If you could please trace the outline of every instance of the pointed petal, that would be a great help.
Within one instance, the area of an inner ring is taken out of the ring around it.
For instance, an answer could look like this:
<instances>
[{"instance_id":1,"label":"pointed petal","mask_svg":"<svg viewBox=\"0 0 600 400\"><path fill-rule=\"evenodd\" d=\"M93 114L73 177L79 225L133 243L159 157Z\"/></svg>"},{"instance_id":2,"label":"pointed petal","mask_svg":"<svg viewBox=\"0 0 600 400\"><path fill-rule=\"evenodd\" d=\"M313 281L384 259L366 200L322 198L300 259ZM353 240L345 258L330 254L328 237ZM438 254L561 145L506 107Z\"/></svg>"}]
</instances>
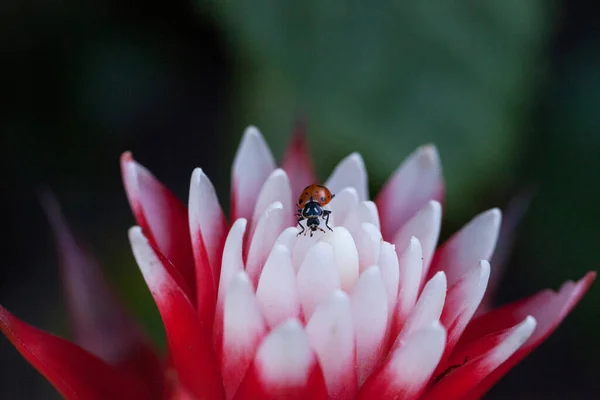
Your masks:
<instances>
[{"instance_id":1,"label":"pointed petal","mask_svg":"<svg viewBox=\"0 0 600 400\"><path fill-rule=\"evenodd\" d=\"M558 292L549 291L547 290L530 297L491 311L473 320L461 338L460 348L478 338L493 332L509 327L522 320L529 315L533 316L537 322L537 326L534 332L524 345L519 348L511 357L478 384L476 388L469 394L468 398L479 398L484 394L513 367L551 335L558 326L587 291L596 277L596 272L589 272L580 280L574 283L570 281L565 283Z\"/></svg>"},{"instance_id":2,"label":"pointed petal","mask_svg":"<svg viewBox=\"0 0 600 400\"><path fill-rule=\"evenodd\" d=\"M332 212L332 216L334 216L336 222L334 226L343 226L347 218L349 217L359 204L358 194L356 189L352 187L347 187L334 194L336 196L331 200L330 204Z\"/></svg>"},{"instance_id":3,"label":"pointed petal","mask_svg":"<svg viewBox=\"0 0 600 400\"><path fill-rule=\"evenodd\" d=\"M426 327L432 323L439 320L443 309L446 296L447 281L443 272L439 272L427 282L417 302L399 333L394 344L394 347L401 345L410 335Z\"/></svg>"},{"instance_id":4,"label":"pointed petal","mask_svg":"<svg viewBox=\"0 0 600 400\"><path fill-rule=\"evenodd\" d=\"M227 233L228 227L227 221L221 207L214 187L209 179L200 168L196 168L193 172L190 185L189 204L188 203L190 232L196 264L196 272L202 264L202 248L205 251L209 261L215 286L218 284L218 279L220 275L220 267L223 248Z\"/></svg>"},{"instance_id":5,"label":"pointed petal","mask_svg":"<svg viewBox=\"0 0 600 400\"><path fill-rule=\"evenodd\" d=\"M340 281L331 245L323 242L318 242L309 249L308 253L297 274L297 285L303 312L306 320L310 319L316 307L334 292L341 287Z\"/></svg>"},{"instance_id":6,"label":"pointed petal","mask_svg":"<svg viewBox=\"0 0 600 400\"><path fill-rule=\"evenodd\" d=\"M351 297L354 328L356 336L357 368L358 382L360 387L373 371L382 356L384 342L387 326L387 297L380 272L378 267L371 267L361 274L357 283L352 292Z\"/></svg>"},{"instance_id":7,"label":"pointed petal","mask_svg":"<svg viewBox=\"0 0 600 400\"><path fill-rule=\"evenodd\" d=\"M129 202L137 222L142 228L150 243L160 251L177 269L191 292L191 298L195 298L195 273L194 258L192 252L187 210L180 200L161 183L144 167L136 162L130 153L126 152L121 157L121 166L122 178Z\"/></svg>"},{"instance_id":8,"label":"pointed petal","mask_svg":"<svg viewBox=\"0 0 600 400\"><path fill-rule=\"evenodd\" d=\"M522 344L526 342L533 332L537 324L533 317L529 316L519 324L507 330L482 338L464 351L452 357L449 363L450 368L434 379L433 387L425 394L424 399L429 400L439 400L451 398L464 398L474 386L488 375L517 351Z\"/></svg>"},{"instance_id":9,"label":"pointed petal","mask_svg":"<svg viewBox=\"0 0 600 400\"><path fill-rule=\"evenodd\" d=\"M422 269L423 263L421 246L419 240L413 236L409 245L400 257L399 263L400 275L399 280L400 284L399 287L398 298L394 312L394 328L392 332L393 337L398 334L401 328L416 304L419 293L419 286L422 273Z\"/></svg>"},{"instance_id":10,"label":"pointed petal","mask_svg":"<svg viewBox=\"0 0 600 400\"><path fill-rule=\"evenodd\" d=\"M304 236L304 235L297 236L292 249L292 261L295 271L298 272L300 268L307 256L309 249L314 245L315 241L317 241L322 237L328 236L325 234L321 234L321 232L317 232L314 234L314 238L308 235ZM299 230L295 233L298 234Z\"/></svg>"},{"instance_id":11,"label":"pointed petal","mask_svg":"<svg viewBox=\"0 0 600 400\"><path fill-rule=\"evenodd\" d=\"M59 253L63 284L66 293L70 319L76 343L109 364L120 368L148 385L154 385L152 389L158 392L163 391L163 368L161 362L152 346L137 324L126 312L106 281L96 260L79 245L69 229L55 197L49 192L45 192L41 200L53 230Z\"/></svg>"},{"instance_id":12,"label":"pointed petal","mask_svg":"<svg viewBox=\"0 0 600 400\"><path fill-rule=\"evenodd\" d=\"M296 275L292 264L290 251L284 246L276 244L270 254L265 264L261 275L259 281L256 294L262 313L269 327L272 328L279 325L289 318L299 318L301 310L300 301L296 284Z\"/></svg>"},{"instance_id":13,"label":"pointed petal","mask_svg":"<svg viewBox=\"0 0 600 400\"><path fill-rule=\"evenodd\" d=\"M405 399L409 400L418 399L423 392L443 353L446 337L445 331L439 322L435 321L410 336L403 345L394 349L386 361L367 381L360 391L358 398L362 400L373 399Z\"/></svg>"},{"instance_id":14,"label":"pointed petal","mask_svg":"<svg viewBox=\"0 0 600 400\"><path fill-rule=\"evenodd\" d=\"M355 399L357 389L355 342L350 299L343 291L338 290L323 303L318 306L308 323L306 329L311 347L315 352L323 371L329 398L336 399Z\"/></svg>"},{"instance_id":15,"label":"pointed petal","mask_svg":"<svg viewBox=\"0 0 600 400\"><path fill-rule=\"evenodd\" d=\"M377 208L374 202L370 201L363 201L358 203L345 220L343 225L351 232L353 232L360 228L362 223L369 223L375 226L380 231L380 223ZM339 222L337 225L341 225Z\"/></svg>"},{"instance_id":16,"label":"pointed petal","mask_svg":"<svg viewBox=\"0 0 600 400\"><path fill-rule=\"evenodd\" d=\"M480 261L479 266L473 268L462 278L449 288L444 307L440 320L447 330L448 336L444 359L451 353L463 332L473 316L482 299L486 289L490 273L490 264L486 261Z\"/></svg>"},{"instance_id":17,"label":"pointed petal","mask_svg":"<svg viewBox=\"0 0 600 400\"><path fill-rule=\"evenodd\" d=\"M74 344L26 324L10 314L7 310L0 306L0 329L26 360L32 364L58 391L67 400L76 399L103 400L108 398L117 400L138 399L156 399L161 396L154 396L138 381L116 369L108 365L103 361Z\"/></svg>"},{"instance_id":18,"label":"pointed petal","mask_svg":"<svg viewBox=\"0 0 600 400\"><path fill-rule=\"evenodd\" d=\"M244 265L242 255L243 241L247 223L245 219L242 218L235 221L228 234L224 247L221 271L221 276L219 282L219 287L217 295L217 303L215 313L214 329L215 339L215 349L221 349L220 341L222 337L223 316L224 302L227 291L234 276L239 272L244 270Z\"/></svg>"},{"instance_id":19,"label":"pointed petal","mask_svg":"<svg viewBox=\"0 0 600 400\"><path fill-rule=\"evenodd\" d=\"M265 182L259 194L254 211L252 219L252 225L249 237L252 237L260 219L265 212L273 203L278 202L282 205L283 210L285 226L289 226L294 219L294 208L290 183L286 174L282 169L277 169L270 174Z\"/></svg>"},{"instance_id":20,"label":"pointed petal","mask_svg":"<svg viewBox=\"0 0 600 400\"><path fill-rule=\"evenodd\" d=\"M286 225L286 217L284 209L280 202L276 202L265 210L258 223L250 244L246 265L246 270L250 279L255 287L257 284L265 262L275 242L279 235L284 229Z\"/></svg>"},{"instance_id":21,"label":"pointed petal","mask_svg":"<svg viewBox=\"0 0 600 400\"><path fill-rule=\"evenodd\" d=\"M372 265L376 265L379 255L381 247L382 239L380 231L373 225L369 223L362 223L359 229L353 232L351 231L353 237L357 248L359 259L359 273L363 271Z\"/></svg>"},{"instance_id":22,"label":"pointed petal","mask_svg":"<svg viewBox=\"0 0 600 400\"><path fill-rule=\"evenodd\" d=\"M244 272L239 272L232 280L231 284L226 296L224 310L222 365L223 382L225 387L226 398L231 399L235 393L254 357L257 348L266 333L266 326L258 305L251 282Z\"/></svg>"},{"instance_id":23,"label":"pointed petal","mask_svg":"<svg viewBox=\"0 0 600 400\"><path fill-rule=\"evenodd\" d=\"M315 355L310 347L307 335L298 321L290 320L277 328L270 333L259 347L251 367L245 377L234 399L261 399L268 400L283 399L296 400L313 399L324 400L328 397L323 376Z\"/></svg>"},{"instance_id":24,"label":"pointed petal","mask_svg":"<svg viewBox=\"0 0 600 400\"><path fill-rule=\"evenodd\" d=\"M436 148L430 144L418 149L403 162L384 186L378 196L376 200L382 222L382 236L388 240L411 218L431 200L442 202L444 194L444 184L439 156ZM423 242L422 238L414 234L410 236L417 236Z\"/></svg>"},{"instance_id":25,"label":"pointed petal","mask_svg":"<svg viewBox=\"0 0 600 400\"><path fill-rule=\"evenodd\" d=\"M280 234L275 243L285 246L291 252L295 246L297 234L299 232L297 227L288 227Z\"/></svg>"},{"instance_id":26,"label":"pointed petal","mask_svg":"<svg viewBox=\"0 0 600 400\"><path fill-rule=\"evenodd\" d=\"M521 193L511 200L507 207L503 212L503 216L496 247L490 262L492 266L489 283L481 305L477 311L476 315L489 311L492 307L492 300L498 286L502 278L513 249L516 230L528 208L533 196L532 192L529 191Z\"/></svg>"},{"instance_id":27,"label":"pointed petal","mask_svg":"<svg viewBox=\"0 0 600 400\"><path fill-rule=\"evenodd\" d=\"M292 192L300 194L305 187L318 181L317 180L309 150L306 132L306 126L304 122L298 122L295 128L290 142L283 158L282 167L286 172L290 180Z\"/></svg>"},{"instance_id":28,"label":"pointed petal","mask_svg":"<svg viewBox=\"0 0 600 400\"><path fill-rule=\"evenodd\" d=\"M249 126L245 131L233 162L232 175L231 220L236 220L240 218L251 220L259 193L264 183L268 177L275 169L275 162L271 152L262 135L257 128L253 126Z\"/></svg>"},{"instance_id":29,"label":"pointed petal","mask_svg":"<svg viewBox=\"0 0 600 400\"><path fill-rule=\"evenodd\" d=\"M144 235L140 227L132 227L128 233L135 258L159 310L165 329L170 355L174 366L183 385L194 395L199 398L212 398L219 399L223 397L223 390L216 357L213 351L209 326L202 326L190 301L168 272Z\"/></svg>"},{"instance_id":30,"label":"pointed petal","mask_svg":"<svg viewBox=\"0 0 600 400\"><path fill-rule=\"evenodd\" d=\"M343 189L349 187L356 189L360 201L364 201L368 199L368 178L363 159L358 153L352 153L341 161L334 169L332 173L324 185L334 193L340 192Z\"/></svg>"},{"instance_id":31,"label":"pointed petal","mask_svg":"<svg viewBox=\"0 0 600 400\"><path fill-rule=\"evenodd\" d=\"M458 232L456 233L436 251L429 272L430 276L436 272L442 270L446 273L449 285L452 285L478 264L480 260L489 260L493 253L498 236L501 220L501 214L500 210L495 208L480 214L474 218Z\"/></svg>"},{"instance_id":32,"label":"pointed petal","mask_svg":"<svg viewBox=\"0 0 600 400\"><path fill-rule=\"evenodd\" d=\"M359 275L359 256L352 235L343 227L336 227L333 232L328 232L321 237L320 240L331 245L341 284L341 288L346 292L350 292L357 280Z\"/></svg>"},{"instance_id":33,"label":"pointed petal","mask_svg":"<svg viewBox=\"0 0 600 400\"><path fill-rule=\"evenodd\" d=\"M423 286L427 277L430 264L436 248L441 227L441 223L442 211L440 203L436 201L429 201L420 211L398 230L393 239L394 244L398 253L401 254L408 245L412 237L419 239L422 248L423 256L423 270L419 288Z\"/></svg>"},{"instance_id":34,"label":"pointed petal","mask_svg":"<svg viewBox=\"0 0 600 400\"><path fill-rule=\"evenodd\" d=\"M379 257L377 264L379 266L384 284L386 288L386 292L388 300L388 322L392 321L392 314L398 299L400 270L398 258L393 245L387 242L382 242Z\"/></svg>"}]
</instances>

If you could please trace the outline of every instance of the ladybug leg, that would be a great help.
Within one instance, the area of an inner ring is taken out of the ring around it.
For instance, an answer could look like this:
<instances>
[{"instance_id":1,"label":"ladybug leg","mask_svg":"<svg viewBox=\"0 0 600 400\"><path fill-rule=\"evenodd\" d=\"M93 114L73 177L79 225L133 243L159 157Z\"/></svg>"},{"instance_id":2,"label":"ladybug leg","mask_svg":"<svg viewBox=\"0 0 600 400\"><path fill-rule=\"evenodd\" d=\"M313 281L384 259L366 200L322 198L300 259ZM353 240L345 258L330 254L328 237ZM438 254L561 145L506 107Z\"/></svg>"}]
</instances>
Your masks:
<instances>
[{"instance_id":1,"label":"ladybug leg","mask_svg":"<svg viewBox=\"0 0 600 400\"><path fill-rule=\"evenodd\" d=\"M306 234L305 229L305 228L301 223L305 218L301 216L300 216L297 221L298 225L301 229L301 231L297 233L297 237L298 236L303 233Z\"/></svg>"},{"instance_id":2,"label":"ladybug leg","mask_svg":"<svg viewBox=\"0 0 600 400\"><path fill-rule=\"evenodd\" d=\"M331 231L333 231L333 229L328 225L329 221L329 216L330 218L331 211L327 210L323 210L323 217L325 221L325 226Z\"/></svg>"}]
</instances>

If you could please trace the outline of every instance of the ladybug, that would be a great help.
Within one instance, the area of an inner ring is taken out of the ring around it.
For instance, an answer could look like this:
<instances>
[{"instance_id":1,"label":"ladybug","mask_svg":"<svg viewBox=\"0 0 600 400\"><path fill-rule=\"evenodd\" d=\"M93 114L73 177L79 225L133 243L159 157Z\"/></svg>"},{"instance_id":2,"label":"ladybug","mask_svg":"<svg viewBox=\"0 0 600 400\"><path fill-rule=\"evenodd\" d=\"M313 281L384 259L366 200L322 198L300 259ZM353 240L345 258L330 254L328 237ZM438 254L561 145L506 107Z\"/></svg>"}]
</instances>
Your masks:
<instances>
[{"instance_id":1,"label":"ladybug","mask_svg":"<svg viewBox=\"0 0 600 400\"><path fill-rule=\"evenodd\" d=\"M311 238L317 229L326 232L320 226L320 218L324 219L326 227L331 231L334 231L328 224L331 211L327 210L323 210L323 206L327 205L335 195L331 193L324 185L313 184L306 187L302 192L297 202L297 209L298 225L301 229L297 236L303 233L306 235L306 228L309 229ZM302 220L306 220L306 227L301 224Z\"/></svg>"}]
</instances>

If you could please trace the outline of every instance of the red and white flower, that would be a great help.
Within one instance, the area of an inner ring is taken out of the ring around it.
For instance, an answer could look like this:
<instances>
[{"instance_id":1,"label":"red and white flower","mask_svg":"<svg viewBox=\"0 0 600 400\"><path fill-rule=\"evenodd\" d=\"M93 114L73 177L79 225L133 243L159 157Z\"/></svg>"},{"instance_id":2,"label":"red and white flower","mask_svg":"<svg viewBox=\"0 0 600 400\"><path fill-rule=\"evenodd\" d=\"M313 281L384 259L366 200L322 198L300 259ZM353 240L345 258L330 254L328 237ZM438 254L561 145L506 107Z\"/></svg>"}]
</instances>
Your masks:
<instances>
[{"instance_id":1,"label":"red and white flower","mask_svg":"<svg viewBox=\"0 0 600 400\"><path fill-rule=\"evenodd\" d=\"M426 145L410 155L393 175L373 202L368 199L366 168L359 154L352 154L341 161L324 184L337 195L330 203L332 232L299 237L295 225L295 195L316 180L302 131L296 133L279 170L267 145L256 127L247 128L233 164L230 221L225 216L212 183L200 168L193 171L187 207L127 152L120 159L127 196L139 225L128 230L133 253L160 312L168 341L168 354L164 366L141 331L116 302L91 258L76 244L53 201L46 201L63 257L63 272L77 345L31 327L0 308L0 328L28 360L68 399L417 399L477 399L554 331L594 281L594 271L577 282L566 282L558 292L548 290L492 311L484 297L490 278L490 262L501 227L501 213L497 208L481 213L438 248L444 187L437 149Z\"/></svg>"}]
</instances>

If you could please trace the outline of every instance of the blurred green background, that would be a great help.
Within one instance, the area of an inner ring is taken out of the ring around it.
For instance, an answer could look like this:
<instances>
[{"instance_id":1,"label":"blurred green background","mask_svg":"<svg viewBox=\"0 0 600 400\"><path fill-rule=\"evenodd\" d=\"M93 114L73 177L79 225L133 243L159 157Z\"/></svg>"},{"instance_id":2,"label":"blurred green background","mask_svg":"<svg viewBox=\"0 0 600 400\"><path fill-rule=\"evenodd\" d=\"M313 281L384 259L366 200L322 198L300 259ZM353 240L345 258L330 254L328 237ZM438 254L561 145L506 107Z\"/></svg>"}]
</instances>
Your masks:
<instances>
[{"instance_id":1,"label":"blurred green background","mask_svg":"<svg viewBox=\"0 0 600 400\"><path fill-rule=\"evenodd\" d=\"M282 154L296 116L307 116L310 144L321 179L347 153L359 150L366 161L373 195L406 155L422 143L435 142L442 157L448 189L443 236L448 236L476 213L493 206L505 207L514 195L533 188L534 197L521 225L496 298L499 304L581 276L589 269L597 269L600 240L600 29L590 1L426 1L235 1L186 2L70 0L60 2L4 0L0 5L0 75L3 98L0 147L3 176L1 206L5 210L0 275L0 303L28 322L67 335L55 255L47 224L35 197L41 184L54 189L70 222L101 260L109 276L159 344L163 338L160 320L130 253L125 230L134 223L121 186L118 157L126 149L185 200L193 167L202 166L227 201L230 165L244 126L255 123L267 138L277 158ZM487 397L491 399L596 399L600 393L600 347L594 344L600 334L600 290L594 286L577 309L545 344L513 371ZM0 342L0 386L6 399L51 399L54 391L1 337Z\"/></svg>"}]
</instances>

